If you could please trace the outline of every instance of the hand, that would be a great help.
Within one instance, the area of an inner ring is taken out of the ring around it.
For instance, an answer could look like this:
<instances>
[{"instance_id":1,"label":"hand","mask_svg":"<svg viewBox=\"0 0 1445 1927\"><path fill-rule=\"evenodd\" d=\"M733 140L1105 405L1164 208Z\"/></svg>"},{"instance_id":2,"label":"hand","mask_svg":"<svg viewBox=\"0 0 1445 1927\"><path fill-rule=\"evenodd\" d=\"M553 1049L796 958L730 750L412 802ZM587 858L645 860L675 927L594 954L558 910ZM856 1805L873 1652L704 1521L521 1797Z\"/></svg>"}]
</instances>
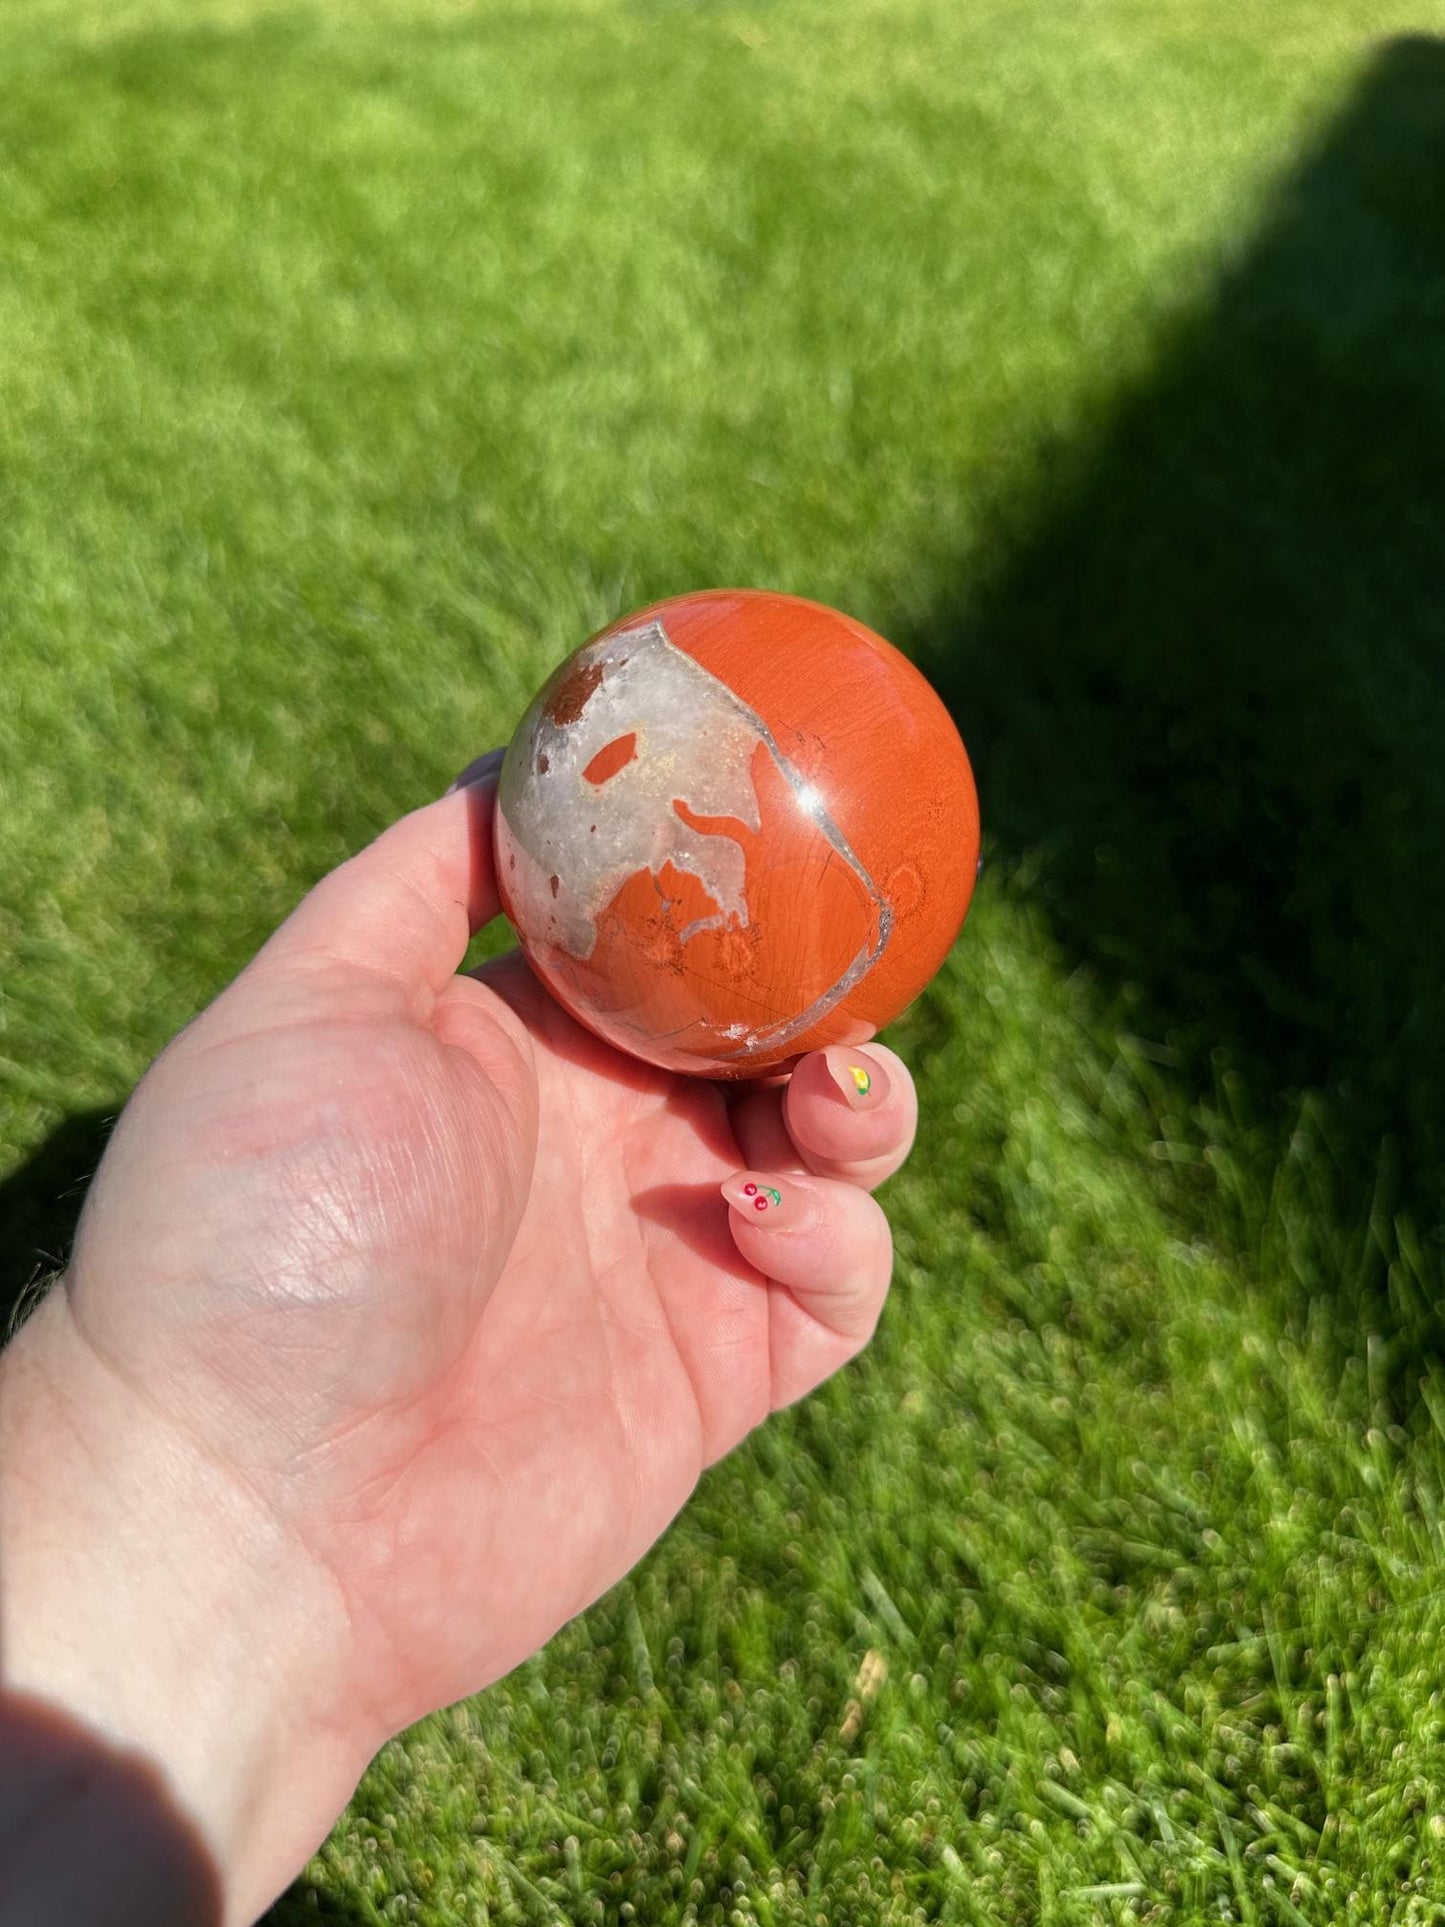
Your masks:
<instances>
[{"instance_id":1,"label":"hand","mask_svg":"<svg viewBox=\"0 0 1445 1927\"><path fill-rule=\"evenodd\" d=\"M456 976L470 933L495 916L491 772L400 823L319 885L231 987L159 1057L128 1105L88 1197L68 1278L2 1361L7 1460L22 1469L0 1493L7 1571L4 1634L11 1678L160 1759L220 1860L229 1918L247 1919L305 1863L379 1744L418 1716L495 1681L628 1570L680 1508L704 1466L854 1355L874 1329L891 1269L887 1221L867 1192L907 1155L916 1113L908 1073L883 1047L806 1058L785 1087L738 1090L671 1077L619 1056L565 1016L516 955ZM186 1743L184 1714L154 1712L167 1664L188 1669L183 1694L218 1700L204 1739ZM251 1708L218 1772L215 1722L244 1683ZM86 1652L118 1634L134 1671L124 1690ZM125 1577L111 1618L92 1598L110 1556ZM57 1553L32 1522L59 1510L69 1519ZM78 1614L63 1602L81 1570L92 1602ZM847 1065L872 1077L863 1097Z\"/></svg>"}]
</instances>

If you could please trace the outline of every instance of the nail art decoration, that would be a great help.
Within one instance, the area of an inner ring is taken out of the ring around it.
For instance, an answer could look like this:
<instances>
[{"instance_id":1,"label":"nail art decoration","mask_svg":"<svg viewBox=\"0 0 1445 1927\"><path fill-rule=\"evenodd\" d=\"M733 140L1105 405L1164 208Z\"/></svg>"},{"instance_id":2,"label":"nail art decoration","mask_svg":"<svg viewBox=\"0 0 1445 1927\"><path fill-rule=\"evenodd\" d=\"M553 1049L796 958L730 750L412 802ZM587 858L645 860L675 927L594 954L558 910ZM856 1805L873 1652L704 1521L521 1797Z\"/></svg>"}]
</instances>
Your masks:
<instances>
[{"instance_id":1,"label":"nail art decoration","mask_svg":"<svg viewBox=\"0 0 1445 1927\"><path fill-rule=\"evenodd\" d=\"M720 1186L722 1194L735 1213L744 1214L759 1229L776 1230L779 1236L794 1236L806 1234L815 1228L820 1219L820 1205L816 1185L807 1177L777 1176L756 1171L742 1171L729 1176Z\"/></svg>"},{"instance_id":2,"label":"nail art decoration","mask_svg":"<svg viewBox=\"0 0 1445 1927\"><path fill-rule=\"evenodd\" d=\"M883 1064L867 1057L855 1046L851 1047L830 1046L820 1053L829 1079L840 1099L854 1111L869 1112L876 1110L887 1102L891 1089L889 1073Z\"/></svg>"}]
</instances>

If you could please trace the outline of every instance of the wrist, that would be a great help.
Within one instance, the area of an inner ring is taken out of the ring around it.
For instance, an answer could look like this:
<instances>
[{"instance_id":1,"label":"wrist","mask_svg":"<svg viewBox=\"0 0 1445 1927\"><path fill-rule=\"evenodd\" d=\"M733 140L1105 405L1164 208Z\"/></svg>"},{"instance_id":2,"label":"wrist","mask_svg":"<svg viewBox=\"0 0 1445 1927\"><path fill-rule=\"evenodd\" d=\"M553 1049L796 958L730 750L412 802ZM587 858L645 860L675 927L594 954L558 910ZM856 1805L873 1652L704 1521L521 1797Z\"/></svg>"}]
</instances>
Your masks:
<instances>
[{"instance_id":1,"label":"wrist","mask_svg":"<svg viewBox=\"0 0 1445 1927\"><path fill-rule=\"evenodd\" d=\"M234 1474L211 1459L103 1364L76 1328L63 1290L55 1291L0 1359L0 1647L10 1705L43 1710L161 1788L215 1870L223 1921L250 1921L305 1863L348 1798L378 1736L359 1737L333 1672L347 1635L341 1603L317 1566ZM3 1834L32 1827L26 1802L65 1797L40 1774L20 1792L0 1788L0 1854L16 1851Z\"/></svg>"}]
</instances>

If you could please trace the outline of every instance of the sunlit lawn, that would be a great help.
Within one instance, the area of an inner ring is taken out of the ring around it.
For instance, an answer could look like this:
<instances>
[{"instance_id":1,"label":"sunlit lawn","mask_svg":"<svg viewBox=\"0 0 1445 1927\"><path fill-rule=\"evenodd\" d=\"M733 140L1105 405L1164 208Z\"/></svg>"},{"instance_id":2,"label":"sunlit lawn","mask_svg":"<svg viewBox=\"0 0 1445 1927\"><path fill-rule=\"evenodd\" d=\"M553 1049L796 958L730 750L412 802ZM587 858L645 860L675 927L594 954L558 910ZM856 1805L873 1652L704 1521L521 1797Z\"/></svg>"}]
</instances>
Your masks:
<instances>
[{"instance_id":1,"label":"sunlit lawn","mask_svg":"<svg viewBox=\"0 0 1445 1927\"><path fill-rule=\"evenodd\" d=\"M920 1077L925 1127L912 1168L888 1189L900 1250L897 1289L872 1355L717 1470L638 1574L508 1682L390 1745L279 1920L466 1922L1429 1922L1445 1919L1444 1393L1432 1389L1441 1257L1421 1121L1440 1092L1430 957L1444 807L1427 789L1440 709L1445 407L1445 84L1427 46L1382 51L1390 32L1445 23L1440 7L1292 0L872 0L526 5L10 0L0 27L0 1149L9 1287L60 1261L71 1192L147 1058L237 967L313 878L507 732L547 665L626 607L696 584L765 584L839 603L920 654L978 750L991 865L956 959L895 1036Z\"/></svg>"}]
</instances>

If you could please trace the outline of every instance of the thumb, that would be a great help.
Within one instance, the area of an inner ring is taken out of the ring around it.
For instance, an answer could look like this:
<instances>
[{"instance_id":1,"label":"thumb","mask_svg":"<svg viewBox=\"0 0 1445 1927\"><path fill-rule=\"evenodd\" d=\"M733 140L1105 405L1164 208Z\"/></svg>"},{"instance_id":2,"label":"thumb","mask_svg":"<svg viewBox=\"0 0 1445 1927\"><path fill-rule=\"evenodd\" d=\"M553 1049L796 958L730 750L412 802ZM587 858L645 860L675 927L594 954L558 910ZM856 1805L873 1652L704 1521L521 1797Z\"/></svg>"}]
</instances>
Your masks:
<instances>
[{"instance_id":1,"label":"thumb","mask_svg":"<svg viewBox=\"0 0 1445 1927\"><path fill-rule=\"evenodd\" d=\"M494 866L493 825L498 762L488 758L476 780L463 781L440 800L412 812L323 879L311 891L260 952L254 967L267 972L275 967L361 975L394 985L404 999L440 994L456 974L472 935L500 913Z\"/></svg>"}]
</instances>

